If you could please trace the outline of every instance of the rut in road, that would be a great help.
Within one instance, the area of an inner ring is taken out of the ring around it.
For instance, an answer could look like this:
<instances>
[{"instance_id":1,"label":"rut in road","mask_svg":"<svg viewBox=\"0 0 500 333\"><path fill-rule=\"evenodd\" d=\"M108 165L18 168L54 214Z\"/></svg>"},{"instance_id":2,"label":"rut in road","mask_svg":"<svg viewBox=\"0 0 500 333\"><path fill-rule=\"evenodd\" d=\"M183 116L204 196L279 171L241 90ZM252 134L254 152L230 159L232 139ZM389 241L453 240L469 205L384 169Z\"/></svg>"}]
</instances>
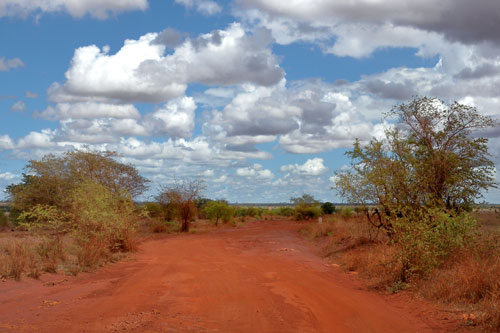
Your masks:
<instances>
[{"instance_id":1,"label":"rut in road","mask_svg":"<svg viewBox=\"0 0 500 333\"><path fill-rule=\"evenodd\" d=\"M292 221L259 221L236 228L219 230L212 233L175 236L144 242L131 260L109 266L96 273L82 275L76 278L44 276L44 279L58 279L61 283L46 283L42 281L26 280L20 283L10 281L0 284L0 331L83 332L117 331L128 330L152 332L421 332L442 331L440 324L411 314L412 304L389 302L386 297L367 291L337 268L325 265L325 261L313 253L309 244L300 238L297 232L298 224Z\"/></svg>"}]
</instances>

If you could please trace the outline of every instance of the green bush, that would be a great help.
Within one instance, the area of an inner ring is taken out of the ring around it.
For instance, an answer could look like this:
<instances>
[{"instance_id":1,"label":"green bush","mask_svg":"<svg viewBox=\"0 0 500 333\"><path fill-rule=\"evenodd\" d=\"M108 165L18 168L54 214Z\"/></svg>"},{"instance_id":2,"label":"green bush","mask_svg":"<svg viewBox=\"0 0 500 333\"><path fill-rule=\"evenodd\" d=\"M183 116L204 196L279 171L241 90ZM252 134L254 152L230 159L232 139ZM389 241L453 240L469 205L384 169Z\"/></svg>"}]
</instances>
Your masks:
<instances>
[{"instance_id":1,"label":"green bush","mask_svg":"<svg viewBox=\"0 0 500 333\"><path fill-rule=\"evenodd\" d=\"M164 219L165 216L164 211L164 207L160 204L156 202L147 202L142 205L142 208L146 211L148 216L152 218L155 218Z\"/></svg>"},{"instance_id":2,"label":"green bush","mask_svg":"<svg viewBox=\"0 0 500 333\"><path fill-rule=\"evenodd\" d=\"M321 207L323 214L332 214L336 212L336 207L332 204L334 203L329 202L325 202L321 204Z\"/></svg>"},{"instance_id":3,"label":"green bush","mask_svg":"<svg viewBox=\"0 0 500 333\"><path fill-rule=\"evenodd\" d=\"M400 218L394 221L395 237L393 241L400 249L396 258L399 263L401 281L406 282L410 281L414 276L425 276L434 269L440 266L453 251L461 248L475 240L477 236L477 225L475 220L467 213L461 213L453 216L449 213L436 209L428 211L420 216L413 216L404 218Z\"/></svg>"},{"instance_id":4,"label":"green bush","mask_svg":"<svg viewBox=\"0 0 500 333\"><path fill-rule=\"evenodd\" d=\"M278 215L287 217L294 216L295 212L295 210L293 208L289 207L280 207L278 210Z\"/></svg>"},{"instance_id":5,"label":"green bush","mask_svg":"<svg viewBox=\"0 0 500 333\"><path fill-rule=\"evenodd\" d=\"M298 204L295 208L295 216L296 220L307 220L316 218L322 215L322 211L320 207L317 205Z\"/></svg>"},{"instance_id":6,"label":"green bush","mask_svg":"<svg viewBox=\"0 0 500 333\"><path fill-rule=\"evenodd\" d=\"M205 216L214 222L217 227L218 222L222 220L225 223L231 222L232 218L236 215L236 209L230 206L224 201L208 201L203 208L203 212Z\"/></svg>"},{"instance_id":7,"label":"green bush","mask_svg":"<svg viewBox=\"0 0 500 333\"><path fill-rule=\"evenodd\" d=\"M135 239L136 221L134 211L134 204L129 196L116 194L103 185L92 183L86 183L74 190L72 194L72 210L76 225L74 232L75 238L83 248L90 244L107 247L111 252L124 251L129 251L135 249Z\"/></svg>"}]
</instances>

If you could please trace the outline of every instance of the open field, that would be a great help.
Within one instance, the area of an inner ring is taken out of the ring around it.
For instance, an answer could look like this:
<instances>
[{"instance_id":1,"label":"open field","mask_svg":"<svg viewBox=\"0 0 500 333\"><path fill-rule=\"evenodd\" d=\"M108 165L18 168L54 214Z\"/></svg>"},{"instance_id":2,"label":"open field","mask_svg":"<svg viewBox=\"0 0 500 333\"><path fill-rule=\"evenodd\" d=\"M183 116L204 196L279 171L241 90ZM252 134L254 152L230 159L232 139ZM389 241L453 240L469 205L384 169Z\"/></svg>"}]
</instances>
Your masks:
<instances>
[{"instance_id":1,"label":"open field","mask_svg":"<svg viewBox=\"0 0 500 333\"><path fill-rule=\"evenodd\" d=\"M451 313L442 312L425 302L412 300L406 295L383 295L370 292L356 279L321 259L311 244L300 237L297 230L302 224L289 220L274 221L256 221L234 228L227 228L208 233L168 236L143 242L137 253L128 260L108 266L96 273L82 274L75 278L59 275L45 274L39 280L25 279L21 282L8 280L0 284L0 331L80 332L131 330L155 332L204 332L208 331L239 332L437 332L455 329L459 322Z\"/></svg>"}]
</instances>

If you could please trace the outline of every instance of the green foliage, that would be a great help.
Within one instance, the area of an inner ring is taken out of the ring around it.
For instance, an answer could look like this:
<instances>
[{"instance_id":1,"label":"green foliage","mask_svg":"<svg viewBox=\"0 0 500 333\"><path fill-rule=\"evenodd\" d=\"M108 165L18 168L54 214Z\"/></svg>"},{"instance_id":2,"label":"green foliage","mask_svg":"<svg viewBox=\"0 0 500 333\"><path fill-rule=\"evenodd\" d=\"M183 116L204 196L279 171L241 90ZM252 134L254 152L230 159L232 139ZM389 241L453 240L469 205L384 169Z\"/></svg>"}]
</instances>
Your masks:
<instances>
[{"instance_id":1,"label":"green foliage","mask_svg":"<svg viewBox=\"0 0 500 333\"><path fill-rule=\"evenodd\" d=\"M18 218L19 225L26 228L30 231L40 234L50 235L59 237L68 232L74 227L71 213L62 211L55 206L43 205L38 204L30 209L21 213Z\"/></svg>"},{"instance_id":2,"label":"green foliage","mask_svg":"<svg viewBox=\"0 0 500 333\"><path fill-rule=\"evenodd\" d=\"M482 197L482 191L495 186L494 175L494 165L487 150L487 139L474 137L469 134L474 130L495 126L495 122L491 118L480 115L475 108L455 103L448 106L437 100L423 97L395 107L388 115L396 118L400 121L395 128L386 131L386 140L372 139L364 148L359 141L355 142L353 150L346 153L351 157L352 170L337 173L336 187L341 195L352 203L377 204L377 224L392 233L391 221L396 215L409 216L415 215L421 208L441 207L448 210L467 211L473 204L475 199Z\"/></svg>"},{"instance_id":3,"label":"green foliage","mask_svg":"<svg viewBox=\"0 0 500 333\"><path fill-rule=\"evenodd\" d=\"M222 220L225 224L231 221L236 212L234 208L230 206L224 201L210 201L205 204L203 209L204 215L214 222L217 227L219 221Z\"/></svg>"},{"instance_id":4,"label":"green foliage","mask_svg":"<svg viewBox=\"0 0 500 333\"><path fill-rule=\"evenodd\" d=\"M332 204L334 203L329 202L325 202L321 204L321 207L323 214L332 214L336 212L336 207Z\"/></svg>"},{"instance_id":5,"label":"green foliage","mask_svg":"<svg viewBox=\"0 0 500 333\"><path fill-rule=\"evenodd\" d=\"M454 212L444 212L437 208L419 212L420 215L401 218L396 219L393 224L395 229L395 236L393 240L400 249L396 258L399 263L401 281L406 282L410 281L413 276L425 276L435 268L440 266L453 251L463 247L475 241L477 228L476 222L468 213L463 212L453 216Z\"/></svg>"},{"instance_id":6,"label":"green foliage","mask_svg":"<svg viewBox=\"0 0 500 333\"><path fill-rule=\"evenodd\" d=\"M138 171L132 166L115 161L116 153L112 152L101 152L85 150L74 150L59 156L48 154L38 161L32 159L25 168L27 172L23 176L21 183L8 186L6 190L12 202L12 209L16 212L26 211L37 205L54 206L63 210L68 209L71 204L68 199L71 192L81 184L86 183L99 183L118 195L125 191L132 196L140 195L146 188L146 179L139 175Z\"/></svg>"},{"instance_id":7,"label":"green foliage","mask_svg":"<svg viewBox=\"0 0 500 333\"><path fill-rule=\"evenodd\" d=\"M295 216L296 220L307 220L319 217L323 214L319 201L315 200L313 196L308 194L304 194L300 197L292 197L290 200L294 206Z\"/></svg>"},{"instance_id":8,"label":"green foliage","mask_svg":"<svg viewBox=\"0 0 500 333\"><path fill-rule=\"evenodd\" d=\"M112 252L133 250L135 246L134 237L136 228L135 209L134 205L130 197L125 194L120 195L113 192L108 188L100 184L92 183L86 183L73 190L71 198L71 206L75 223L74 236L79 244L84 248L90 244L97 244L102 245L107 248Z\"/></svg>"},{"instance_id":9,"label":"green foliage","mask_svg":"<svg viewBox=\"0 0 500 333\"><path fill-rule=\"evenodd\" d=\"M295 216L296 220L308 220L316 218L322 215L322 211L319 205L312 205L300 204L295 207Z\"/></svg>"},{"instance_id":10,"label":"green foliage","mask_svg":"<svg viewBox=\"0 0 500 333\"><path fill-rule=\"evenodd\" d=\"M250 207L237 207L235 215L239 217L259 217L259 218L265 213L265 209L258 207L248 206Z\"/></svg>"},{"instance_id":11,"label":"green foliage","mask_svg":"<svg viewBox=\"0 0 500 333\"><path fill-rule=\"evenodd\" d=\"M466 213L486 189L497 186L494 177L494 166L487 149L487 139L471 136L472 131L497 125L492 118L480 115L475 108L457 103L446 105L439 100L423 97L418 97L409 103L395 106L387 116L397 118L399 124L385 132L385 139L373 139L364 146L357 140L352 151L346 152L351 158L352 169L336 173L336 188L348 202L376 206L370 210L365 210L369 222L375 227L384 229L389 237L400 249L401 278L404 282L414 275L424 275L441 264L443 259L455 248L460 247L466 238L473 237L474 223Z\"/></svg>"},{"instance_id":12,"label":"green foliage","mask_svg":"<svg viewBox=\"0 0 500 333\"><path fill-rule=\"evenodd\" d=\"M293 208L289 207L280 207L278 210L278 215L288 217L294 216L295 212L295 210Z\"/></svg>"}]
</instances>

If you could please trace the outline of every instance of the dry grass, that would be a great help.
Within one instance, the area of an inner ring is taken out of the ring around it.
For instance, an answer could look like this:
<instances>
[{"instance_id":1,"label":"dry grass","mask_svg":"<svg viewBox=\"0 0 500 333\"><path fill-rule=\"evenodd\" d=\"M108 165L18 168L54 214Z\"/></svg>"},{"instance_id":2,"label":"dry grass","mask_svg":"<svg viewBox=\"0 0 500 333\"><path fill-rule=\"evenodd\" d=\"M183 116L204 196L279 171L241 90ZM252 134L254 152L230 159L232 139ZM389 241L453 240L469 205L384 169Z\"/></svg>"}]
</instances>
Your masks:
<instances>
[{"instance_id":1,"label":"dry grass","mask_svg":"<svg viewBox=\"0 0 500 333\"><path fill-rule=\"evenodd\" d=\"M412 290L431 300L446 304L453 308L457 308L468 314L472 313L473 317L467 317L468 323L480 325L483 330L500 331L500 231L498 231L499 220L495 212L482 212L476 214L483 231L475 243L453 254L442 267L436 269L426 278L413 282ZM363 216L353 216L355 217L331 219L322 224L314 223L305 224L299 231L311 239L321 240L324 245L325 254L341 264L344 269L358 272L361 277L365 278L370 286L395 292L408 286L399 282L398 255L399 248L391 244L385 234L381 232L377 234L369 225Z\"/></svg>"},{"instance_id":2,"label":"dry grass","mask_svg":"<svg viewBox=\"0 0 500 333\"><path fill-rule=\"evenodd\" d=\"M475 314L474 323L481 324L486 328L495 331L500 330L500 234L495 235L485 234L480 238L476 246L465 249L457 253L441 268L437 269L425 280L418 285L419 292L428 298L445 303L472 309Z\"/></svg>"},{"instance_id":3,"label":"dry grass","mask_svg":"<svg viewBox=\"0 0 500 333\"><path fill-rule=\"evenodd\" d=\"M40 275L40 273L33 244L29 241L21 239L2 239L0 246L0 276L3 278L13 278L16 280L21 280L22 274L26 272L30 276L36 278Z\"/></svg>"}]
</instances>

